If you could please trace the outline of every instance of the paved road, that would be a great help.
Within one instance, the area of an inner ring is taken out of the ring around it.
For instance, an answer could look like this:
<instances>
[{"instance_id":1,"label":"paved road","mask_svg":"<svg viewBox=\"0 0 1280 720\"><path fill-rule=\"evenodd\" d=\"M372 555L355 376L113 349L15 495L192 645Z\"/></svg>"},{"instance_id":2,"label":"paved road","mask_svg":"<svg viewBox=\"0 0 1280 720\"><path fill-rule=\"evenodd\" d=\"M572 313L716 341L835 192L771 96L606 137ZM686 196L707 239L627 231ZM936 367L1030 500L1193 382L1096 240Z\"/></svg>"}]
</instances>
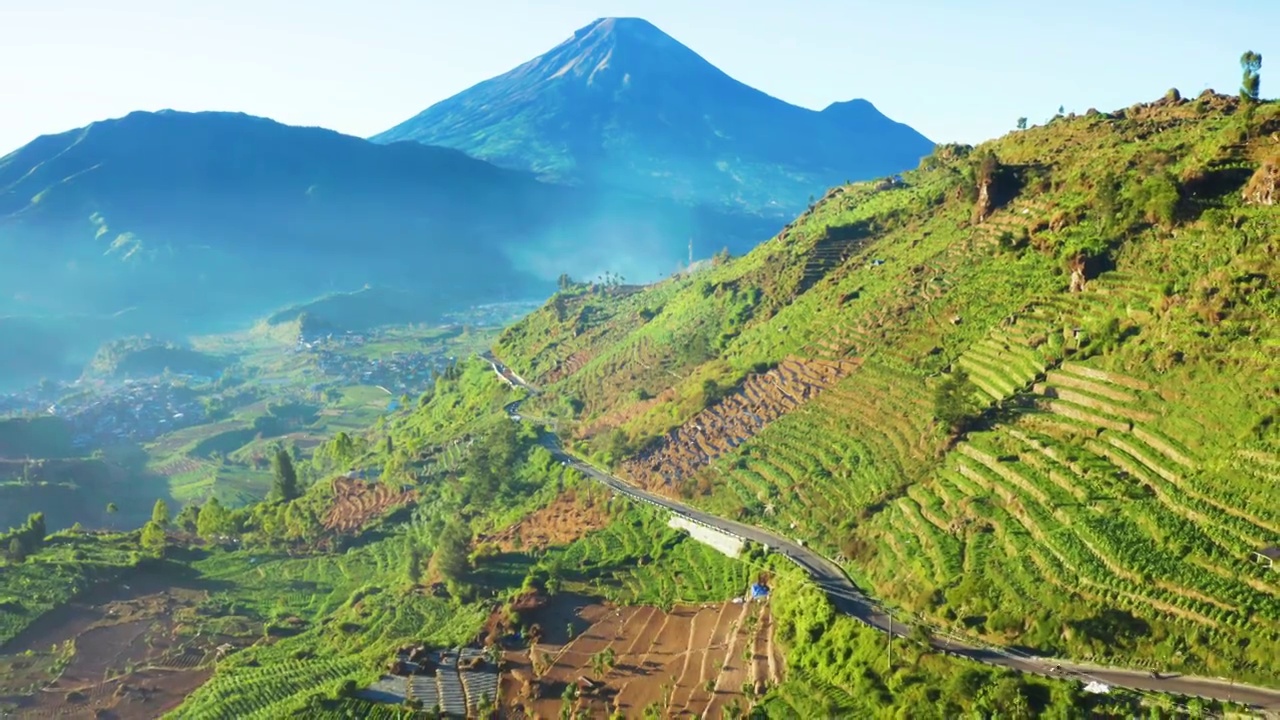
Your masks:
<instances>
[{"instance_id":1,"label":"paved road","mask_svg":"<svg viewBox=\"0 0 1280 720\"><path fill-rule=\"evenodd\" d=\"M860 591L840 567L817 552L769 530L718 517L671 499L638 488L565 452L552 434L543 437L543 444L561 461L621 494L638 501L661 507L693 521L762 545L786 557L806 571L818 587L826 593L836 610L884 632L899 636L910 632L910 626L894 619L878 604ZM1162 692L1251 705L1269 717L1280 718L1280 690L1237 684L1228 680L1185 676L1172 674L1155 677L1149 672L1098 666L1030 655L1005 648L981 647L971 639L936 633L931 641L935 649L988 664L1041 675L1077 679L1085 683L1094 682L1146 692ZM521 379L495 358L486 353L485 358L499 375L511 384L537 394L540 390ZM508 415L517 420L532 420L518 415L521 400L506 406Z\"/></svg>"}]
</instances>

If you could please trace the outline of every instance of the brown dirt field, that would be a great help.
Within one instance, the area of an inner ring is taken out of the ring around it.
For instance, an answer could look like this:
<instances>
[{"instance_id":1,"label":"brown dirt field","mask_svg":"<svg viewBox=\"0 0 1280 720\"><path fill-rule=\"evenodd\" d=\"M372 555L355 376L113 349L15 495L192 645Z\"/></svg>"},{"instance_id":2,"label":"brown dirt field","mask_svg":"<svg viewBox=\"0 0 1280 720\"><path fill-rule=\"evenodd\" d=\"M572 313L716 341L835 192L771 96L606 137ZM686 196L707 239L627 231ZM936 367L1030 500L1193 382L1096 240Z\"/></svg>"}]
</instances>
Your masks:
<instances>
[{"instance_id":1,"label":"brown dirt field","mask_svg":"<svg viewBox=\"0 0 1280 720\"><path fill-rule=\"evenodd\" d=\"M599 687L582 691L578 705L593 717L605 717L618 708L626 717L639 717L647 705L661 704L666 693L668 717L720 717L721 709L736 697L744 708L749 705L741 689L744 682L776 683L781 664L772 653L771 625L767 603L679 605L668 612L652 607L621 607L599 604L578 605L573 598L563 602L557 596L534 619L547 629L548 638L533 649L537 659L547 653L554 661L539 681L541 697L535 700L522 697L523 678L534 678L529 649L506 652L507 669L502 676L502 702L512 717L558 717L564 686L587 678ZM591 656L608 649L615 653L614 666L598 679L592 669ZM567 616L586 626L570 640L563 634ZM752 652L749 660L743 659L746 650Z\"/></svg>"},{"instance_id":2,"label":"brown dirt field","mask_svg":"<svg viewBox=\"0 0 1280 720\"><path fill-rule=\"evenodd\" d=\"M171 580L151 575L134 576L115 588L102 590L45 616L9 643L0 657L0 667L11 666L28 651L51 660L50 647L75 648L61 675L0 677L0 703L16 704L18 718L113 718L124 720L155 718L181 703L183 699L209 678L214 648L226 638L185 636L181 619L192 612L206 594L201 590L170 586ZM22 682L23 688L5 683Z\"/></svg>"},{"instance_id":3,"label":"brown dirt field","mask_svg":"<svg viewBox=\"0 0 1280 720\"><path fill-rule=\"evenodd\" d=\"M603 528L609 521L607 509L607 496L596 493L590 494L580 492L562 494L551 503L492 536L479 538L478 543L493 543L503 552L538 549L571 543L592 531Z\"/></svg>"},{"instance_id":4,"label":"brown dirt field","mask_svg":"<svg viewBox=\"0 0 1280 720\"><path fill-rule=\"evenodd\" d=\"M416 490L398 491L383 483L377 482L366 482L359 480L339 479L334 482L335 500L323 519L323 524L326 529L337 532L355 532L374 520L394 509L415 501L417 497Z\"/></svg>"},{"instance_id":5,"label":"brown dirt field","mask_svg":"<svg viewBox=\"0 0 1280 720\"><path fill-rule=\"evenodd\" d=\"M758 432L765 426L818 395L857 368L860 361L840 360L832 361L789 358L767 373L749 376L740 389L668 433L654 449L625 462L623 466L624 474L647 489L662 492L674 492L673 482L682 477L689 477Z\"/></svg>"},{"instance_id":6,"label":"brown dirt field","mask_svg":"<svg viewBox=\"0 0 1280 720\"><path fill-rule=\"evenodd\" d=\"M162 466L156 468L155 472L160 475L166 477L170 477L199 470L206 463L190 458L179 458L169 462Z\"/></svg>"}]
</instances>

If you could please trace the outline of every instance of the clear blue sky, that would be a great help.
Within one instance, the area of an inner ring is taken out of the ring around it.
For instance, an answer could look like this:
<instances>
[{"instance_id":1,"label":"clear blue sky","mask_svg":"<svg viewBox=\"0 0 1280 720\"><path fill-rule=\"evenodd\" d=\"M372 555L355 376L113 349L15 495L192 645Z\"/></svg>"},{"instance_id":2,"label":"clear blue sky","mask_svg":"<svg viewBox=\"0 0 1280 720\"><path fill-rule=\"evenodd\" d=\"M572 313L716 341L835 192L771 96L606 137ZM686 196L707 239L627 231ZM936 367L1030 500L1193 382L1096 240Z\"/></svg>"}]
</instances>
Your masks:
<instances>
[{"instance_id":1,"label":"clear blue sky","mask_svg":"<svg viewBox=\"0 0 1280 720\"><path fill-rule=\"evenodd\" d=\"M1041 122L1063 104L1068 111L1107 110L1158 97L1171 86L1190 96L1208 87L1234 93L1239 86L1238 56L1248 48L1263 53L1262 94L1273 98L1280 83L1280 0L982 0L451 0L291 0L4 0L0 9L0 155L46 133L58 132L139 109L233 110L365 136L384 130L439 100L542 53L599 16L644 16L739 80L798 105L819 109L832 102L861 96L937 141L979 142L1011 129L1019 115Z\"/></svg>"}]
</instances>

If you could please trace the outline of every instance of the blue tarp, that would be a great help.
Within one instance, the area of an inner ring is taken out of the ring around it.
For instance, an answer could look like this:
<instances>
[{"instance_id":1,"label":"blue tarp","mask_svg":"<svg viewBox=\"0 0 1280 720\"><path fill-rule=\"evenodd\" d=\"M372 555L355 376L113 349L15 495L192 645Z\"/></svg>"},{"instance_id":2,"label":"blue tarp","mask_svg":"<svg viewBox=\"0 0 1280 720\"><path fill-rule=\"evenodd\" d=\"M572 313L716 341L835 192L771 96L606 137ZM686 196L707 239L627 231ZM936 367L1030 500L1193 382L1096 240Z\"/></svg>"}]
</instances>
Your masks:
<instances>
[{"instance_id":1,"label":"blue tarp","mask_svg":"<svg viewBox=\"0 0 1280 720\"><path fill-rule=\"evenodd\" d=\"M756 583L751 588L751 596L753 599L767 596L769 591L766 586Z\"/></svg>"}]
</instances>

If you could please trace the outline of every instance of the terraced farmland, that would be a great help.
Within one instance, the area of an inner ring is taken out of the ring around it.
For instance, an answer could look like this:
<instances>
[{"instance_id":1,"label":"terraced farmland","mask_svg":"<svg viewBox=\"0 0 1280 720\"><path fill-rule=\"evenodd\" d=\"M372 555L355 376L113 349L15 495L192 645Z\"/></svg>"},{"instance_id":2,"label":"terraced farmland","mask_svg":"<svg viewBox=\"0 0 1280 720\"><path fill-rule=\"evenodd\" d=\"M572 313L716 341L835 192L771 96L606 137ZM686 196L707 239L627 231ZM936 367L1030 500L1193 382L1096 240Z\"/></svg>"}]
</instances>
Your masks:
<instances>
[{"instance_id":1,"label":"terraced farmland","mask_svg":"<svg viewBox=\"0 0 1280 720\"><path fill-rule=\"evenodd\" d=\"M625 464L622 469L629 478L650 489L670 490L673 482L692 474L742 443L770 423L832 386L856 367L853 361L808 361L789 359L764 374L748 376L740 389L666 435L655 450L643 453Z\"/></svg>"},{"instance_id":2,"label":"terraced farmland","mask_svg":"<svg viewBox=\"0 0 1280 720\"><path fill-rule=\"evenodd\" d=\"M673 717L719 717L731 703L745 709L744 684L755 688L777 683L783 664L772 642L771 618L766 602L675 607L668 613L652 607L586 606L576 614L587 627L569 639L540 643L529 650L509 651L506 658L510 668L502 677L503 705L528 717L555 717L561 710L563 689L570 684L581 688L573 705L593 717L604 717L618 708L626 717L638 717L654 706ZM611 653L613 664L595 668L593 659ZM539 687L537 698L529 690ZM538 666L535 673L531 658Z\"/></svg>"},{"instance_id":3,"label":"terraced farmland","mask_svg":"<svg viewBox=\"0 0 1280 720\"><path fill-rule=\"evenodd\" d=\"M334 499L323 520L324 527L329 530L342 533L354 532L393 509L413 502L417 496L414 490L397 491L387 484L341 478L334 481L333 486Z\"/></svg>"},{"instance_id":4,"label":"terraced farmland","mask_svg":"<svg viewBox=\"0 0 1280 720\"><path fill-rule=\"evenodd\" d=\"M177 720L188 717L215 720L240 720L276 718L289 715L298 702L299 688L322 689L333 685L342 678L352 675L360 670L360 663L351 657L307 660L280 660L261 667L239 668L233 673L217 674L171 716Z\"/></svg>"},{"instance_id":5,"label":"terraced farmland","mask_svg":"<svg viewBox=\"0 0 1280 720\"><path fill-rule=\"evenodd\" d=\"M1001 641L1022 632L1052 633L1045 611L1063 604L1096 608L1123 608L1144 619L1227 640L1248 634L1280 635L1280 578L1249 561L1252 550L1280 534L1274 505L1254 506L1223 501L1220 487L1206 484L1202 460L1155 427L1163 404L1152 385L1136 378L1066 361L1034 386L1034 406L989 431L970 433L928 481L912 487L861 531L878 549L867 569L890 593L905 599L943 592L952 611ZM1247 643L1222 664L1257 674L1275 671L1275 656L1248 650ZM1072 644L1099 652L1113 650L1088 622L1080 621ZM1280 455L1258 450L1249 456L1261 467L1275 466ZM1116 638L1115 644L1153 641L1151 632L1138 629L1134 639Z\"/></svg>"},{"instance_id":6,"label":"terraced farmland","mask_svg":"<svg viewBox=\"0 0 1280 720\"><path fill-rule=\"evenodd\" d=\"M719 482L718 494L709 501L724 511L782 529L840 552L833 530L849 527L849 523L920 475L942 446L942 436L932 428L925 385L920 378L868 359L848 377L805 406L774 423L702 475Z\"/></svg>"}]
</instances>

